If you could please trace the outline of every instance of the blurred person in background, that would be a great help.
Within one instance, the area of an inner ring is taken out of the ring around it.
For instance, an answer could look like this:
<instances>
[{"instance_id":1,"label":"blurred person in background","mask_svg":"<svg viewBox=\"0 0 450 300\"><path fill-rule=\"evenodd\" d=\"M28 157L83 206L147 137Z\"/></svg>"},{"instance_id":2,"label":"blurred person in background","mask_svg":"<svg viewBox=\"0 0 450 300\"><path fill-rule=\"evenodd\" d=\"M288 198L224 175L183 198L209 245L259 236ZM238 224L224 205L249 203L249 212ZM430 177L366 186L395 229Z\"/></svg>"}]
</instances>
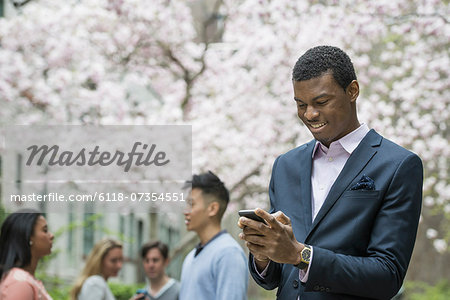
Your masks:
<instances>
[{"instance_id":1,"label":"blurred person in background","mask_svg":"<svg viewBox=\"0 0 450 300\"><path fill-rule=\"evenodd\" d=\"M37 280L34 276L39 261L43 256L50 255L54 236L49 232L46 220L42 214L36 210L24 209L11 214L5 219L1 227L0 240L0 300L52 300L41 282Z\"/></svg>"},{"instance_id":2,"label":"blurred person in background","mask_svg":"<svg viewBox=\"0 0 450 300\"><path fill-rule=\"evenodd\" d=\"M181 278L180 299L185 300L222 300L236 300L247 299L248 272L246 266L247 260L243 250L230 234L221 228L221 221L229 201L229 193L224 184L216 175L210 172L192 176L192 180L186 183L191 187L185 212L185 223L188 231L195 231L201 241L186 257L183 263Z\"/></svg>"},{"instance_id":3,"label":"blurred person in background","mask_svg":"<svg viewBox=\"0 0 450 300\"><path fill-rule=\"evenodd\" d=\"M115 298L108 286L107 282L108 278L117 276L122 267L123 261L122 243L111 239L103 239L96 243L88 257L84 268L81 274L78 278L71 292L71 300L115 300Z\"/></svg>"},{"instance_id":4,"label":"blurred person in background","mask_svg":"<svg viewBox=\"0 0 450 300\"><path fill-rule=\"evenodd\" d=\"M169 249L167 245L159 241L153 241L143 245L141 249L141 255L143 262L143 267L148 280L148 284L144 290L138 290L138 294L131 299L148 300L177 300L178 298L180 286L179 282L172 278L166 275L165 270L170 262L169 255Z\"/></svg>"}]
</instances>

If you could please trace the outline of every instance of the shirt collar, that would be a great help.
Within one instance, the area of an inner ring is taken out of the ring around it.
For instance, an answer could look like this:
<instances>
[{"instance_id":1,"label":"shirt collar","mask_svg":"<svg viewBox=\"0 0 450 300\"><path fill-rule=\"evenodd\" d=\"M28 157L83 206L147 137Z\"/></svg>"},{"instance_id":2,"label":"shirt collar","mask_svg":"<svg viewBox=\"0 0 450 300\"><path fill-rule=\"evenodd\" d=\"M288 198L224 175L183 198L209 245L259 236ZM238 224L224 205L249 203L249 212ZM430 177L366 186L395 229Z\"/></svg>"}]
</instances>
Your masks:
<instances>
[{"instance_id":1,"label":"shirt collar","mask_svg":"<svg viewBox=\"0 0 450 300\"><path fill-rule=\"evenodd\" d=\"M334 144L335 143L339 143L350 155L353 152L365 136L369 131L367 124L363 123L358 127L358 128L343 137L338 140L331 143L330 146ZM316 143L312 153L312 155L313 159L316 154L319 147L319 145L322 149L326 149L328 148L321 143L322 142L316 141Z\"/></svg>"},{"instance_id":2,"label":"shirt collar","mask_svg":"<svg viewBox=\"0 0 450 300\"><path fill-rule=\"evenodd\" d=\"M200 244L202 243L196 244L198 245L194 248L196 249L194 256L195 257L210 243L215 239L219 237L221 235L227 232L226 230L222 230L214 236L208 241L203 245Z\"/></svg>"},{"instance_id":3,"label":"shirt collar","mask_svg":"<svg viewBox=\"0 0 450 300\"><path fill-rule=\"evenodd\" d=\"M155 299L159 298L160 296L174 284L175 284L175 280L172 278L171 277L168 281L159 291L154 297L155 297ZM148 288L148 292L152 291L151 290L151 283L149 280ZM145 299L149 299L147 298L142 298Z\"/></svg>"}]
</instances>

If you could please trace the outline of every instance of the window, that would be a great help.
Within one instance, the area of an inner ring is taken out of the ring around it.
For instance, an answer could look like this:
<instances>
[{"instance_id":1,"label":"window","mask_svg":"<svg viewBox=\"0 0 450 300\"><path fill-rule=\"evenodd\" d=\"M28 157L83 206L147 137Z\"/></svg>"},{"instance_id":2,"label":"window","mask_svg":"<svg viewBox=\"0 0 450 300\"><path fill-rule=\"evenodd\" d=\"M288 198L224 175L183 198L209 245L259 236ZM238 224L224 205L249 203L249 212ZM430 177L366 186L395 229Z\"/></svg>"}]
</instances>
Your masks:
<instances>
[{"instance_id":1,"label":"window","mask_svg":"<svg viewBox=\"0 0 450 300\"><path fill-rule=\"evenodd\" d=\"M125 236L125 217L124 215L120 215L119 218L119 230L121 237Z\"/></svg>"},{"instance_id":2,"label":"window","mask_svg":"<svg viewBox=\"0 0 450 300\"><path fill-rule=\"evenodd\" d=\"M83 254L87 256L90 252L94 245L94 222L92 219L93 214L84 214L84 221L85 223L83 229Z\"/></svg>"},{"instance_id":3,"label":"window","mask_svg":"<svg viewBox=\"0 0 450 300\"><path fill-rule=\"evenodd\" d=\"M86 213L86 211L93 211L92 204L94 202L90 202L86 204L85 208L85 212L83 215L83 255L87 256L90 252L94 245L95 237L95 226L96 220L98 216L96 214L92 213Z\"/></svg>"},{"instance_id":4,"label":"window","mask_svg":"<svg viewBox=\"0 0 450 300\"><path fill-rule=\"evenodd\" d=\"M139 220L137 224L137 232L138 230L137 237L137 249L140 249L143 243L144 231L144 224L142 220Z\"/></svg>"},{"instance_id":5,"label":"window","mask_svg":"<svg viewBox=\"0 0 450 300\"><path fill-rule=\"evenodd\" d=\"M74 230L73 226L75 222L75 216L73 212L74 209L72 203L70 203L70 211L68 215L68 220L69 226L67 236L68 234L67 241L67 251L70 257L73 257L74 247L75 243L74 238Z\"/></svg>"},{"instance_id":6,"label":"window","mask_svg":"<svg viewBox=\"0 0 450 300\"><path fill-rule=\"evenodd\" d=\"M129 234L128 236L130 240L129 241L129 248L128 252L130 257L134 257L135 256L134 249L134 244L136 240L135 227L135 218L134 213L130 213L128 221L129 221Z\"/></svg>"}]
</instances>

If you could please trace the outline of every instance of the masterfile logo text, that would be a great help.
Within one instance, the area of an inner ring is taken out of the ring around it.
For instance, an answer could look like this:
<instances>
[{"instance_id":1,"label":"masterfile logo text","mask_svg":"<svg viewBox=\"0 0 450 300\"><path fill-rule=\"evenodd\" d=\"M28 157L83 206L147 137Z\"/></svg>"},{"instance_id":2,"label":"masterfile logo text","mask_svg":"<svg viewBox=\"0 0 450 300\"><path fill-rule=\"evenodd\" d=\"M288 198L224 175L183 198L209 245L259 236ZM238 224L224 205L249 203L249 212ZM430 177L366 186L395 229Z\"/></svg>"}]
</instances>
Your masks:
<instances>
[{"instance_id":1,"label":"masterfile logo text","mask_svg":"<svg viewBox=\"0 0 450 300\"><path fill-rule=\"evenodd\" d=\"M12 126L1 130L3 139L0 149L2 157L2 173L3 201L5 205L23 205L29 199L38 201L81 202L121 202L120 205L127 206L126 202L153 202L157 199L165 201L185 198L179 194L184 182L192 176L192 128L188 125L140 126ZM15 199L14 204L6 203L5 199ZM77 201L82 198L93 199L93 201ZM50 196L58 194L58 198Z\"/></svg>"}]
</instances>

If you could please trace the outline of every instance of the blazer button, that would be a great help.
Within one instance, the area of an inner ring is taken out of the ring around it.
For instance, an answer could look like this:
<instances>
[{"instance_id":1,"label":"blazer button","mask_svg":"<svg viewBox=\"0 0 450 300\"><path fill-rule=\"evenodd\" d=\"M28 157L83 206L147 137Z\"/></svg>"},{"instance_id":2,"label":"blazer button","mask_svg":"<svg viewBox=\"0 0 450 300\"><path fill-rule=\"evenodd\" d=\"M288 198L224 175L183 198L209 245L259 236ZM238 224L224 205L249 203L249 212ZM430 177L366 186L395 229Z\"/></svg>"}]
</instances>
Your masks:
<instances>
[{"instance_id":1,"label":"blazer button","mask_svg":"<svg viewBox=\"0 0 450 300\"><path fill-rule=\"evenodd\" d=\"M313 287L314 292L315 291L319 291L320 289L321 288L317 285Z\"/></svg>"},{"instance_id":2,"label":"blazer button","mask_svg":"<svg viewBox=\"0 0 450 300\"><path fill-rule=\"evenodd\" d=\"M326 292L330 292L331 290L328 286L325 290Z\"/></svg>"},{"instance_id":3,"label":"blazer button","mask_svg":"<svg viewBox=\"0 0 450 300\"><path fill-rule=\"evenodd\" d=\"M298 280L294 280L293 282L293 286L294 288L298 288L299 283Z\"/></svg>"},{"instance_id":4,"label":"blazer button","mask_svg":"<svg viewBox=\"0 0 450 300\"><path fill-rule=\"evenodd\" d=\"M320 289L321 292L325 291L325 287L321 286Z\"/></svg>"}]
</instances>

